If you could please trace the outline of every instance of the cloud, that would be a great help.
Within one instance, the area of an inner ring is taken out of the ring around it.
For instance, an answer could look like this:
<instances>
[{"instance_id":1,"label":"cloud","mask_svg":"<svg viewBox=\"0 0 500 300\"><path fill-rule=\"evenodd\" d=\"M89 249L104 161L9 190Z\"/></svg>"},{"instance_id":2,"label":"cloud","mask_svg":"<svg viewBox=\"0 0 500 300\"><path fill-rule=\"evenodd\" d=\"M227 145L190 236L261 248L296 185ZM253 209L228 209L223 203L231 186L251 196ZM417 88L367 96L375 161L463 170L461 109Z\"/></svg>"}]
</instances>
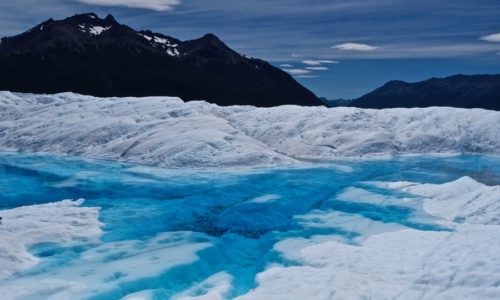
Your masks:
<instances>
[{"instance_id":1,"label":"cloud","mask_svg":"<svg viewBox=\"0 0 500 300\"><path fill-rule=\"evenodd\" d=\"M482 40L490 42L500 42L500 33L495 33L497 34L492 34L484 36L483 36L479 39Z\"/></svg>"},{"instance_id":2,"label":"cloud","mask_svg":"<svg viewBox=\"0 0 500 300\"><path fill-rule=\"evenodd\" d=\"M315 71L313 70L324 71L329 70L329 68L322 66L319 66L315 67L306 67L307 70L311 70Z\"/></svg>"},{"instance_id":3,"label":"cloud","mask_svg":"<svg viewBox=\"0 0 500 300\"><path fill-rule=\"evenodd\" d=\"M299 78L316 78L319 76L311 75L300 75L295 77Z\"/></svg>"},{"instance_id":4,"label":"cloud","mask_svg":"<svg viewBox=\"0 0 500 300\"><path fill-rule=\"evenodd\" d=\"M279 66L283 67L288 68L293 68L294 66L290 64L282 64Z\"/></svg>"},{"instance_id":5,"label":"cloud","mask_svg":"<svg viewBox=\"0 0 500 300\"><path fill-rule=\"evenodd\" d=\"M120 6L132 8L141 8L153 10L158 11L163 11L172 10L173 8L181 3L181 0L73 0L78 2L91 5L104 6Z\"/></svg>"},{"instance_id":6,"label":"cloud","mask_svg":"<svg viewBox=\"0 0 500 300\"><path fill-rule=\"evenodd\" d=\"M323 64L334 64L338 63L337 61L329 60L305 60L301 62L306 65L315 66L319 66Z\"/></svg>"},{"instance_id":7,"label":"cloud","mask_svg":"<svg viewBox=\"0 0 500 300\"><path fill-rule=\"evenodd\" d=\"M331 48L340 50L345 51L373 51L377 49L378 49L378 47L369 45L368 44L354 43L344 43L342 44L336 45L331 47Z\"/></svg>"},{"instance_id":8,"label":"cloud","mask_svg":"<svg viewBox=\"0 0 500 300\"><path fill-rule=\"evenodd\" d=\"M284 69L284 71L285 71L292 75L302 75L309 74L311 71L303 69Z\"/></svg>"}]
</instances>

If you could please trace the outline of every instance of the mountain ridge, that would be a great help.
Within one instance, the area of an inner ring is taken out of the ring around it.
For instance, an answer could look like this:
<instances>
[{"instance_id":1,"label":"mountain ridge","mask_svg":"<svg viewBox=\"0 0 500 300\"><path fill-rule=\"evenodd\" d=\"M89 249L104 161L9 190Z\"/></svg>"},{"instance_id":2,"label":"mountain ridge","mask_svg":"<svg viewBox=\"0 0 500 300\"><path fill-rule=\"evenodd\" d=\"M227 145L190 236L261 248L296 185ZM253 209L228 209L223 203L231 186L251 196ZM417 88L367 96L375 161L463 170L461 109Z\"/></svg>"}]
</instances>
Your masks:
<instances>
[{"instance_id":1,"label":"mountain ridge","mask_svg":"<svg viewBox=\"0 0 500 300\"><path fill-rule=\"evenodd\" d=\"M184 41L162 34L146 30L138 31L119 23L111 14L102 19L94 13L73 15L63 20L49 19L25 32L15 36L2 38L0 45L0 89L19 92L44 93L73 92L103 97L116 96L178 96L185 100L205 100L221 105L250 105L267 107L288 104L311 106L323 105L316 96L297 82L287 73L262 60L247 57L234 51L211 32L197 39Z\"/></svg>"},{"instance_id":2,"label":"mountain ridge","mask_svg":"<svg viewBox=\"0 0 500 300\"><path fill-rule=\"evenodd\" d=\"M363 108L390 108L403 107L407 108L414 107L446 106L464 108L481 108L493 110L500 110L500 74L486 74L468 75L459 74L442 78L434 77L426 80L413 83L397 80L391 80L375 90L347 103L347 106L351 106Z\"/></svg>"}]
</instances>

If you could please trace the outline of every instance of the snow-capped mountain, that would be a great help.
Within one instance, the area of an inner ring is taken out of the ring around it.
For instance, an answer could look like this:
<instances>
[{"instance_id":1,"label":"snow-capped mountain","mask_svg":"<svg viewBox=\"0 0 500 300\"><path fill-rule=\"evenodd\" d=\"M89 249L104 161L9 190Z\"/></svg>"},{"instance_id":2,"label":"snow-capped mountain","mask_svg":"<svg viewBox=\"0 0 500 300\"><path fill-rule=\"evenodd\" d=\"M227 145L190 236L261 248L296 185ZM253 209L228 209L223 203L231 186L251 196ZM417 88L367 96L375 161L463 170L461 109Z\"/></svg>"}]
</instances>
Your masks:
<instances>
[{"instance_id":1,"label":"snow-capped mountain","mask_svg":"<svg viewBox=\"0 0 500 300\"><path fill-rule=\"evenodd\" d=\"M183 41L151 31L137 31L119 23L110 15L103 19L92 13L76 15L60 21L50 19L17 36L2 38L0 45L0 90L42 93L53 93L69 91L98 96L148 96L157 95L178 96L185 100L204 99L221 105L244 104L259 106L272 106L286 104L309 105L322 105L315 95L295 81L290 75L264 61L239 54L227 46L213 34L208 34L198 39L187 41Z\"/></svg>"}]
</instances>

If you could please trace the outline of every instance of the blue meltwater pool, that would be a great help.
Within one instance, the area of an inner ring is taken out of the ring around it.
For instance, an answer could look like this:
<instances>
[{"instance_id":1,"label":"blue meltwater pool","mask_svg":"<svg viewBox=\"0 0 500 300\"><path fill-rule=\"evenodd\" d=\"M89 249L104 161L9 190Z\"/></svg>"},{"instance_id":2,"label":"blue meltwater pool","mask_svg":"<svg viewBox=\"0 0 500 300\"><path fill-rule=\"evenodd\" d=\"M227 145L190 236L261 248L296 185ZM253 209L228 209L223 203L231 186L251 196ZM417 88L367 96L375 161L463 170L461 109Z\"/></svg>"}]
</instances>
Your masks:
<instances>
[{"instance_id":1,"label":"blue meltwater pool","mask_svg":"<svg viewBox=\"0 0 500 300\"><path fill-rule=\"evenodd\" d=\"M284 168L225 170L174 170L155 167L55 156L2 153L0 159L0 213L23 206L30 206L70 199L85 199L81 207L99 207L98 221L102 222L102 234L94 238L64 239L59 237L27 245L27 251L38 261L0 281L0 288L12 292L14 285L21 292L39 283L34 299L48 299L71 294L73 299L142 299L142 294L152 299L179 299L219 293L223 298L232 299L245 294L256 287L256 275L271 265L293 266L301 263L282 256L275 246L278 242L291 238L308 239L312 237L329 238L350 244L375 232L389 231L405 227L423 231L443 231L452 230L424 211L419 197L383 188L370 182L406 181L425 183L445 183L466 176L487 185L500 185L500 158L481 156L429 157L410 157L387 160L363 161L342 161L337 163ZM2 227L10 221L4 218Z\"/></svg>"}]
</instances>

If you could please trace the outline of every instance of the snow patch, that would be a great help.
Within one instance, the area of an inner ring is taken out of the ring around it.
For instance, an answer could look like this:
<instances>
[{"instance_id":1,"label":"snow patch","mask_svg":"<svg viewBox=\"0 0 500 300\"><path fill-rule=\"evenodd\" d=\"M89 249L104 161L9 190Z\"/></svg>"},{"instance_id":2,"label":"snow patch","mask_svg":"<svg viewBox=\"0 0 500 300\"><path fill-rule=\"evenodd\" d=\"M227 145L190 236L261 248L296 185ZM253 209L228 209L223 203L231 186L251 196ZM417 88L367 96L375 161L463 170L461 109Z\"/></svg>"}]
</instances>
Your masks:
<instances>
[{"instance_id":1,"label":"snow patch","mask_svg":"<svg viewBox=\"0 0 500 300\"><path fill-rule=\"evenodd\" d=\"M150 36L139 33L137 34L139 35L146 39L146 40L150 41L154 38L152 37L150 37Z\"/></svg>"},{"instance_id":2,"label":"snow patch","mask_svg":"<svg viewBox=\"0 0 500 300\"><path fill-rule=\"evenodd\" d=\"M108 30L112 28L112 26L105 27L99 26L92 26L88 28L89 33L95 36L99 35Z\"/></svg>"}]
</instances>

